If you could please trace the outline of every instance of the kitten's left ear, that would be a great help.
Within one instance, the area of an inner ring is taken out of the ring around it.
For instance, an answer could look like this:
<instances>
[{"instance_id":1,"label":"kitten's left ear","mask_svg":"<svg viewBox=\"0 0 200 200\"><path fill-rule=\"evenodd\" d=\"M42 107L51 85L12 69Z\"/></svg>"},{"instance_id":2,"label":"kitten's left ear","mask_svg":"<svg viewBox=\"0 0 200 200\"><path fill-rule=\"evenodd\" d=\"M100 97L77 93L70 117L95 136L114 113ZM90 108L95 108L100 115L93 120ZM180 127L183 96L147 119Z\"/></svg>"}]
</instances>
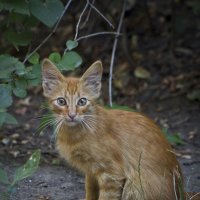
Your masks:
<instances>
[{"instance_id":1,"label":"kitten's left ear","mask_svg":"<svg viewBox=\"0 0 200 200\"><path fill-rule=\"evenodd\" d=\"M57 89L58 91L59 86L63 79L63 76L54 64L48 59L44 59L42 63L42 83L44 96L48 97L52 97L52 96Z\"/></svg>"},{"instance_id":2,"label":"kitten's left ear","mask_svg":"<svg viewBox=\"0 0 200 200\"><path fill-rule=\"evenodd\" d=\"M100 94L101 86L101 81L103 69L101 61L97 61L93 63L89 68L83 75L81 78L81 82L83 85L83 90L86 89L90 94L93 98L98 98Z\"/></svg>"}]
</instances>

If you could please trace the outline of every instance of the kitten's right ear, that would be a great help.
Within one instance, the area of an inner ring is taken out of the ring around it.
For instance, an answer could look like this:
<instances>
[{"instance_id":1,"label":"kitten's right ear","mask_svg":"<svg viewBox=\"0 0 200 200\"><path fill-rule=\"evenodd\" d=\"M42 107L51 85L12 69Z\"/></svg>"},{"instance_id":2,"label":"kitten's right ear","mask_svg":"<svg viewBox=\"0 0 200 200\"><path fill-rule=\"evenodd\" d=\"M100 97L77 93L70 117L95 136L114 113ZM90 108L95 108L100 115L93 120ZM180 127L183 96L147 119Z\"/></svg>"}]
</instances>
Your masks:
<instances>
[{"instance_id":1,"label":"kitten's right ear","mask_svg":"<svg viewBox=\"0 0 200 200\"><path fill-rule=\"evenodd\" d=\"M64 79L63 76L54 64L48 59L44 59L42 62L42 83L44 96L49 97L51 97L62 81Z\"/></svg>"}]
</instances>

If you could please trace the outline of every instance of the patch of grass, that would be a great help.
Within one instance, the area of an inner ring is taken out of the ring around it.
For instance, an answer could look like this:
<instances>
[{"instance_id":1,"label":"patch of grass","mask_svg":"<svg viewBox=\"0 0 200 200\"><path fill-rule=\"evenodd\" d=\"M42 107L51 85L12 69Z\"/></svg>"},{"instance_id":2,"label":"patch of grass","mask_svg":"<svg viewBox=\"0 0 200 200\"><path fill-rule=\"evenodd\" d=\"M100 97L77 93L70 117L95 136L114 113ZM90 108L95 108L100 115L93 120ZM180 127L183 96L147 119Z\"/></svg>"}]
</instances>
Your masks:
<instances>
[{"instance_id":1,"label":"patch of grass","mask_svg":"<svg viewBox=\"0 0 200 200\"><path fill-rule=\"evenodd\" d=\"M168 129L166 128L162 128L162 132L167 139L171 145L179 145L184 144L184 142L180 137L178 133L170 133Z\"/></svg>"}]
</instances>

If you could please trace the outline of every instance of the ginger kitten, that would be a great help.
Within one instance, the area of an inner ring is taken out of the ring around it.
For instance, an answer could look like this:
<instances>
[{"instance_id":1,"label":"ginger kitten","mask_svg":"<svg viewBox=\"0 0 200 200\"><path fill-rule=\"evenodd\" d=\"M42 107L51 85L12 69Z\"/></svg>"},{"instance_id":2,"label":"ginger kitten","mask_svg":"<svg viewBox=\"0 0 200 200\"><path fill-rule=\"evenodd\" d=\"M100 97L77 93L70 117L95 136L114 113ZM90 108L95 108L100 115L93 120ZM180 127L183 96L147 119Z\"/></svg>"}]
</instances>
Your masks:
<instances>
[{"instance_id":1,"label":"ginger kitten","mask_svg":"<svg viewBox=\"0 0 200 200\"><path fill-rule=\"evenodd\" d=\"M101 88L101 80L103 68L101 62L97 61L85 72L81 78L68 77L64 77L52 62L45 58L42 64L43 87L44 95L48 100L50 108L55 114L57 125L57 148L61 156L73 166L85 174L86 178L86 200L180 200L184 200L182 189L182 180L180 168L175 155L172 149L156 124L146 117L138 113L119 110L108 110L96 104L95 100L99 97Z\"/></svg>"}]
</instances>

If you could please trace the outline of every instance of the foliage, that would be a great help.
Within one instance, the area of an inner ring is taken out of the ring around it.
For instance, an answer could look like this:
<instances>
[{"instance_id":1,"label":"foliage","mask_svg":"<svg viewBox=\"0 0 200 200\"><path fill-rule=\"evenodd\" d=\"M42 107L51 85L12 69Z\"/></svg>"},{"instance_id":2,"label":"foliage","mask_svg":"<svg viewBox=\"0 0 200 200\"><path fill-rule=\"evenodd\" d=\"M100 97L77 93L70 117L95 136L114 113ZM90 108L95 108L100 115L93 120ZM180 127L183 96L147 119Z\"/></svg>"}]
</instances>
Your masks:
<instances>
[{"instance_id":1,"label":"foliage","mask_svg":"<svg viewBox=\"0 0 200 200\"><path fill-rule=\"evenodd\" d=\"M2 194L1 199L9 199L9 196L13 193L15 192L16 184L17 186L18 182L32 175L37 169L39 165L41 155L40 150L37 150L33 152L33 153L30 157L26 162L25 164L16 169L13 175L13 177L12 181L10 181L8 176L5 170L4 170L0 168L0 182L7 186L7 191Z\"/></svg>"},{"instance_id":2,"label":"foliage","mask_svg":"<svg viewBox=\"0 0 200 200\"><path fill-rule=\"evenodd\" d=\"M0 12L3 12L3 20L0 26L0 30L7 41L8 45L11 44L15 47L17 51L20 51L21 46L27 46L31 44L32 40L32 29L37 26L40 22L49 27L53 27L59 19L65 9L61 0L51 1L53 0L31 0L27 1L21 0L16 1L14 0L6 1L8 0L0 0ZM17 121L12 115L7 112L8 108L13 104L13 95L19 98L25 98L27 94L27 89L33 86L38 86L41 82L41 72L40 57L37 52L31 52L23 62L9 54L0 54L0 129L4 123L7 123L16 125ZM49 59L53 61L58 66L60 70L72 70L81 65L82 59L78 53L72 50L79 45L77 41L70 40L66 42L66 47L67 51L61 56L58 52L54 52L49 55ZM26 60L28 63L25 67Z\"/></svg>"},{"instance_id":3,"label":"foliage","mask_svg":"<svg viewBox=\"0 0 200 200\"><path fill-rule=\"evenodd\" d=\"M128 111L133 111L134 113L135 110L127 106L120 105L115 103L114 104L113 102L112 107L108 106L105 106L105 108L110 109L116 109Z\"/></svg>"},{"instance_id":4,"label":"foliage","mask_svg":"<svg viewBox=\"0 0 200 200\"><path fill-rule=\"evenodd\" d=\"M177 145L184 144L184 141L180 138L179 134L175 133L172 134L172 132L171 134L167 128L162 128L162 132L165 136L171 145Z\"/></svg>"}]
</instances>

